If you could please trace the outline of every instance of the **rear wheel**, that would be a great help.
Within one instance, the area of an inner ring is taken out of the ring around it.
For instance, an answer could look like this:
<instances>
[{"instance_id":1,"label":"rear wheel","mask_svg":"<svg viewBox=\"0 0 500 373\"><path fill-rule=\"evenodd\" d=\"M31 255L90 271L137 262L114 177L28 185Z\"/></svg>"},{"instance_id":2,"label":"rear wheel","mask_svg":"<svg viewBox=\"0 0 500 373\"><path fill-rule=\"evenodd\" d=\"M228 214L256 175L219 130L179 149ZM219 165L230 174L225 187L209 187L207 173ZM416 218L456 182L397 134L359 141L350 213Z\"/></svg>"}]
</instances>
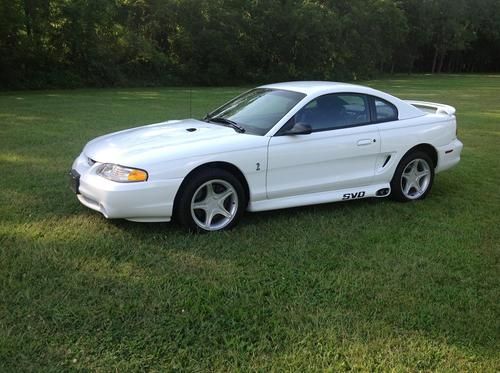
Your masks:
<instances>
[{"instance_id":1,"label":"rear wheel","mask_svg":"<svg viewBox=\"0 0 500 373\"><path fill-rule=\"evenodd\" d=\"M427 153L420 151L416 151L404 156L397 168L391 183L391 197L396 200L403 201L419 200L425 198L430 191L434 180L434 165L431 158Z\"/></svg>"},{"instance_id":2,"label":"rear wheel","mask_svg":"<svg viewBox=\"0 0 500 373\"><path fill-rule=\"evenodd\" d=\"M220 169L207 169L199 172L189 179L181 192L180 196L176 205L176 217L179 222L186 227L191 230L203 232L224 230L229 229L235 226L241 217L246 206L246 200L244 190L242 184L234 175L227 171Z\"/></svg>"}]
</instances>

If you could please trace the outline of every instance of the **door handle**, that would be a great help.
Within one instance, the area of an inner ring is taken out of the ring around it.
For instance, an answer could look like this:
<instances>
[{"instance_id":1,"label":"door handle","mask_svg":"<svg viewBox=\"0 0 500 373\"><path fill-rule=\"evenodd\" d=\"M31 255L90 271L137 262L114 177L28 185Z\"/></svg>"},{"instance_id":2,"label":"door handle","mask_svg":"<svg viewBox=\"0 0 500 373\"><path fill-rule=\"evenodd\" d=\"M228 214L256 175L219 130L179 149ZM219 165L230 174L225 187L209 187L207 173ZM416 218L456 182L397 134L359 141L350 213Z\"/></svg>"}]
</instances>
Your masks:
<instances>
[{"instance_id":1,"label":"door handle","mask_svg":"<svg viewBox=\"0 0 500 373\"><path fill-rule=\"evenodd\" d=\"M362 140L358 140L357 145L360 146L364 146L369 145L377 141L374 139L360 139Z\"/></svg>"}]
</instances>

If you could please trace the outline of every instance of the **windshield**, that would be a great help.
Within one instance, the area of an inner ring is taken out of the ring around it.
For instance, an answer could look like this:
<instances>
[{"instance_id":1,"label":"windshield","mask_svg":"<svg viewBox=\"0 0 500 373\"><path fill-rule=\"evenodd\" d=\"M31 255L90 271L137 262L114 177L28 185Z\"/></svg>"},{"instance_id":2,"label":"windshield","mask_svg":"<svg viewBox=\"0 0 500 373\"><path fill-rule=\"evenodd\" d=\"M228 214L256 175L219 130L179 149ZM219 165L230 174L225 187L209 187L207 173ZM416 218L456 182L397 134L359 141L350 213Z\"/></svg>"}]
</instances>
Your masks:
<instances>
[{"instance_id":1,"label":"windshield","mask_svg":"<svg viewBox=\"0 0 500 373\"><path fill-rule=\"evenodd\" d=\"M260 135L264 135L293 107L306 95L304 94L285 90L256 88L244 93L207 115L205 121L213 121L215 123L223 123L216 118L222 118L230 121L240 126L247 132Z\"/></svg>"}]
</instances>

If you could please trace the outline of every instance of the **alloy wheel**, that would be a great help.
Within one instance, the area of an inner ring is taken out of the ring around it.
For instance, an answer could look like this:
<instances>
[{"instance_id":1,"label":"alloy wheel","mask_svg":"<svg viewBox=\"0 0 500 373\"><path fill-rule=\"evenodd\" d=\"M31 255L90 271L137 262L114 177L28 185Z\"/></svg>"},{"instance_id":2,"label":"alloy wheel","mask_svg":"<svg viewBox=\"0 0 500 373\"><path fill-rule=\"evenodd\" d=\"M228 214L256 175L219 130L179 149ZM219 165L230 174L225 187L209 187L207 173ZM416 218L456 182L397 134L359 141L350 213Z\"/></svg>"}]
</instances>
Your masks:
<instances>
[{"instance_id":1,"label":"alloy wheel","mask_svg":"<svg viewBox=\"0 0 500 373\"><path fill-rule=\"evenodd\" d=\"M431 178L431 170L427 161L421 158L417 158L408 163L404 169L401 178L401 190L405 197L409 199L417 199L423 195L427 190L430 184Z\"/></svg>"},{"instance_id":2,"label":"alloy wheel","mask_svg":"<svg viewBox=\"0 0 500 373\"><path fill-rule=\"evenodd\" d=\"M191 215L196 225L202 229L211 231L223 229L233 220L237 213L238 209L238 195L235 188L229 182L219 179L206 181L198 188L193 195L191 202Z\"/></svg>"}]
</instances>

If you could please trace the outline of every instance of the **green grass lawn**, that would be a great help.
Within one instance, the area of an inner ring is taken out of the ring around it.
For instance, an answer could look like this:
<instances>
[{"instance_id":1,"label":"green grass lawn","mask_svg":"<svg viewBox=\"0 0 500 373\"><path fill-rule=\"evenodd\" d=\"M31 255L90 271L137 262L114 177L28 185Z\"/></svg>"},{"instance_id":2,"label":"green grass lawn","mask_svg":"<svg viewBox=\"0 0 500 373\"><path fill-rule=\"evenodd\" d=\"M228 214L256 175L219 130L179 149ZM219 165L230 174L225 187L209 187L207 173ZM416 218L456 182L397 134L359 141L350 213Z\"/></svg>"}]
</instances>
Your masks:
<instances>
[{"instance_id":1,"label":"green grass lawn","mask_svg":"<svg viewBox=\"0 0 500 373\"><path fill-rule=\"evenodd\" d=\"M234 231L201 235L188 234L174 224L144 224L109 220L80 205L67 187L66 173L87 140L102 134L133 126L189 116L189 90L180 88L10 92L0 94L0 371L89 369L107 371L154 370L321 370L500 371L500 188L500 75L398 77L365 83L405 98L447 103L457 108L460 138L465 145L460 165L437 176L433 190L424 202L401 204L379 198L245 215ZM244 89L240 88L205 88L192 90L192 116L198 117Z\"/></svg>"}]
</instances>

